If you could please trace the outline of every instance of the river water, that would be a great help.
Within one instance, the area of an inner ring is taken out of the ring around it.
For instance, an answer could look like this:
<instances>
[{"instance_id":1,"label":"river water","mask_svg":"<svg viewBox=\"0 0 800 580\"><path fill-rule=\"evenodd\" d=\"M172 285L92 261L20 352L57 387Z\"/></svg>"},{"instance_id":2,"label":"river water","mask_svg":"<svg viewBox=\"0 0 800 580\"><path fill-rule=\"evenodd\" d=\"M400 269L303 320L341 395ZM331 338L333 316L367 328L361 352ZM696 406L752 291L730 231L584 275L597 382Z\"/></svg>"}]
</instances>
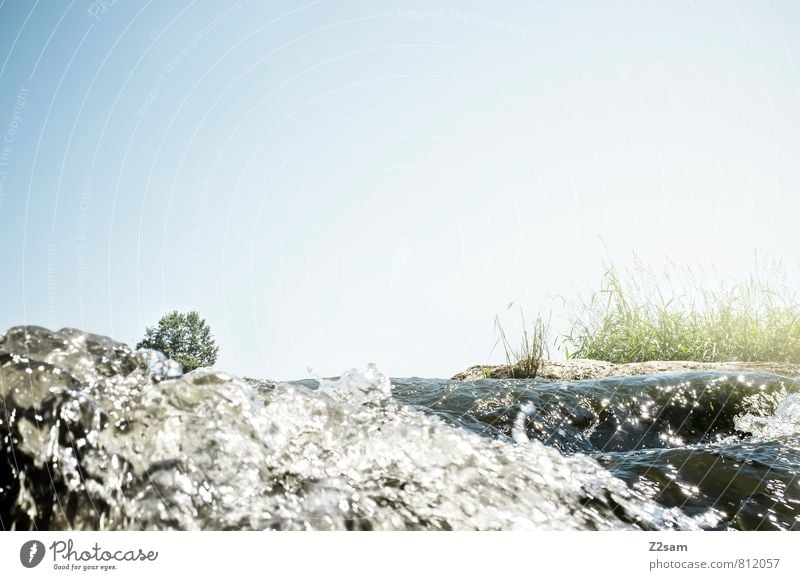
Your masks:
<instances>
[{"instance_id":1,"label":"river water","mask_svg":"<svg viewBox=\"0 0 800 580\"><path fill-rule=\"evenodd\" d=\"M219 371L200 370L183 375L177 365L154 351L137 351L107 338L70 329L53 332L38 327L15 327L0 337L0 529L222 529L339 530L691 529L800 530L800 383L791 378L752 373L693 372L558 383L533 380L486 380L467 382L436 379L388 379L374 366L345 373L340 378L279 383L239 379Z\"/></svg>"}]
</instances>

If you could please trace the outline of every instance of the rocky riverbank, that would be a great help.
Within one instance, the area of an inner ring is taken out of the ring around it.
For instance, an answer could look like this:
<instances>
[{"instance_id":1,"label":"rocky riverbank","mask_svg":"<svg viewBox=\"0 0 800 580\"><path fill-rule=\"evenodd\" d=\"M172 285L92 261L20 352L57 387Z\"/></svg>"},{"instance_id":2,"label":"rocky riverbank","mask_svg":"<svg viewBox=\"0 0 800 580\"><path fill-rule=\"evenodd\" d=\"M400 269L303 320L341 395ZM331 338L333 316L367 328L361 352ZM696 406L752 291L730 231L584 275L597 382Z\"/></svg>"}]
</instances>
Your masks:
<instances>
[{"instance_id":1,"label":"rocky riverbank","mask_svg":"<svg viewBox=\"0 0 800 580\"><path fill-rule=\"evenodd\" d=\"M543 362L536 376L541 379L566 382L613 376L643 375L667 372L706 371L756 371L791 377L800 376L800 365L787 363L733 362L655 361L628 363L620 364L587 359L576 359L572 360L548 360ZM471 381L487 378L505 379L510 378L527 378L516 365L475 365L453 376L452 380Z\"/></svg>"}]
</instances>

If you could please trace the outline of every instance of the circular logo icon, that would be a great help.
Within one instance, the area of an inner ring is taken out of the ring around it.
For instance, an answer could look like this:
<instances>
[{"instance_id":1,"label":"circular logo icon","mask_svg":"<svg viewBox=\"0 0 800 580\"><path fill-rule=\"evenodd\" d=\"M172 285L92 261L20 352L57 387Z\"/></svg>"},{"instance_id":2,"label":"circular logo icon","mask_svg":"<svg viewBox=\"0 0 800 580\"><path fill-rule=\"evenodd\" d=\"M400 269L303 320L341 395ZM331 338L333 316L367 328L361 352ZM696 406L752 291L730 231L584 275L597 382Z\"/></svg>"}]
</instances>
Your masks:
<instances>
[{"instance_id":1,"label":"circular logo icon","mask_svg":"<svg viewBox=\"0 0 800 580\"><path fill-rule=\"evenodd\" d=\"M33 568L40 564L45 555L45 547L42 542L35 540L24 542L20 550L20 560L23 566L27 568Z\"/></svg>"}]
</instances>

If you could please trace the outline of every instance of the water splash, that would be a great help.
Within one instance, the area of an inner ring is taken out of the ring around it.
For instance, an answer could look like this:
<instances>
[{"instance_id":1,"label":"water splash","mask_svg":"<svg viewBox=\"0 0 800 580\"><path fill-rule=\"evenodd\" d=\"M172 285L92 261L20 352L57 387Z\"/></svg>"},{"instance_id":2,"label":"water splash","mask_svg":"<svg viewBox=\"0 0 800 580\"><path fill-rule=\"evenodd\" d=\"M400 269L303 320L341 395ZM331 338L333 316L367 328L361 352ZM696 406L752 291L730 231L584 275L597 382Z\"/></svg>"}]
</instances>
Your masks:
<instances>
[{"instance_id":1,"label":"water splash","mask_svg":"<svg viewBox=\"0 0 800 580\"><path fill-rule=\"evenodd\" d=\"M391 398L392 383L374 367L347 373L335 381L321 381L319 390L296 384L254 385L217 371L199 370L182 376L176 365L154 351L134 351L107 338L68 329L56 332L34 327L18 327L0 337L0 482L0 524L6 529L694 529L700 521L656 503L612 475L594 459L580 455L568 457L536 440L513 445L457 428Z\"/></svg>"},{"instance_id":2,"label":"water splash","mask_svg":"<svg viewBox=\"0 0 800 580\"><path fill-rule=\"evenodd\" d=\"M791 393L774 409L772 414L765 416L756 415L749 413L736 418L736 427L741 431L751 433L753 438L757 440L772 440L784 437L800 435L800 393Z\"/></svg>"},{"instance_id":3,"label":"water splash","mask_svg":"<svg viewBox=\"0 0 800 580\"><path fill-rule=\"evenodd\" d=\"M754 530L800 530L800 436L796 429L798 380L761 373L692 372L630 377L618 377L563 383L535 380L481 380L473 382L421 379L395 380L393 396L481 436L509 442L539 441L568 455L592 457L648 498L665 507L675 507L694 518L703 528Z\"/></svg>"}]
</instances>

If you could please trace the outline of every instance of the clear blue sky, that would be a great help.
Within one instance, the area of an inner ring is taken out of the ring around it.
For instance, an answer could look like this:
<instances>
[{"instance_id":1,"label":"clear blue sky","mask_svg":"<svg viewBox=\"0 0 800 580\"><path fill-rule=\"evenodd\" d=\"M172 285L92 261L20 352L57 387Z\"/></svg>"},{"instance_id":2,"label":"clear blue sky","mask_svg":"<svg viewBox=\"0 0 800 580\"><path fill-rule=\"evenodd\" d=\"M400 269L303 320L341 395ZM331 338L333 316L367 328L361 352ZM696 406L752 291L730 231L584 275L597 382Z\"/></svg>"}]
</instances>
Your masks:
<instances>
[{"instance_id":1,"label":"clear blue sky","mask_svg":"<svg viewBox=\"0 0 800 580\"><path fill-rule=\"evenodd\" d=\"M796 2L428 2L114 2L0 0L0 328L26 323L56 328L71 325L132 342L167 309L196 309L207 317L222 347L218 367L237 374L282 378L305 377L307 366L326 376L371 362L393 375L447 376L470 364L495 360L493 318L513 300L531 312L597 284L606 253L624 266L635 251L645 262L714 265L725 275L739 275L751 265L754 250L781 259L792 273L800 267L798 220L800 213L800 11Z\"/></svg>"}]
</instances>

